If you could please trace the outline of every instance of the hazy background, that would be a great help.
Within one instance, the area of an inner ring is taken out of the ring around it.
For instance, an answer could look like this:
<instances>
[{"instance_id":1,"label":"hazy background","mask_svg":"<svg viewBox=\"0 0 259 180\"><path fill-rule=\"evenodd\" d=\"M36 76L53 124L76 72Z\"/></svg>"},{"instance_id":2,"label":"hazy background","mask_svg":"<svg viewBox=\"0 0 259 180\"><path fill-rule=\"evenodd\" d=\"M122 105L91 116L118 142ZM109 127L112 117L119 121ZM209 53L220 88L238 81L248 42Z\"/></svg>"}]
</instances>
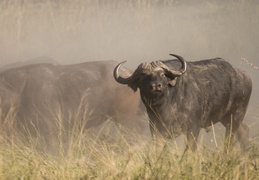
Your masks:
<instances>
[{"instance_id":1,"label":"hazy background","mask_svg":"<svg viewBox=\"0 0 259 180\"><path fill-rule=\"evenodd\" d=\"M229 0L225 1L215 0L198 0L190 2L186 0L104 0L0 0L0 66L18 61L22 61L41 56L48 56L63 64L76 63L93 60L128 60L127 67L134 69L142 62L169 58L169 53L179 54L189 61L218 57L224 58L232 64L248 72L252 78L254 87L250 105L245 122L250 126L252 135L258 134L259 124L259 92L259 85L258 81L259 71L242 62L242 58L249 60L254 66L259 67L258 55L259 51L259 0Z\"/></svg>"}]
</instances>

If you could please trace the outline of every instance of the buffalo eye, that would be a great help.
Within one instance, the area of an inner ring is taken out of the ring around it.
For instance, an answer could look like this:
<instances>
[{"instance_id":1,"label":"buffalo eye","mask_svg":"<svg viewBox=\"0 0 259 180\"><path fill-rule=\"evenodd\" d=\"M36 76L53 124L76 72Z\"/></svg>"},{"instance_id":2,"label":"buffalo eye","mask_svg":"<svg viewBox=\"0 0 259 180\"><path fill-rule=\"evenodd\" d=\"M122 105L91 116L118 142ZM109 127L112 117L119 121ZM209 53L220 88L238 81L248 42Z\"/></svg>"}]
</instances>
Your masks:
<instances>
[{"instance_id":1,"label":"buffalo eye","mask_svg":"<svg viewBox=\"0 0 259 180\"><path fill-rule=\"evenodd\" d=\"M163 78L165 78L166 77L164 73L162 73L159 75Z\"/></svg>"}]
</instances>

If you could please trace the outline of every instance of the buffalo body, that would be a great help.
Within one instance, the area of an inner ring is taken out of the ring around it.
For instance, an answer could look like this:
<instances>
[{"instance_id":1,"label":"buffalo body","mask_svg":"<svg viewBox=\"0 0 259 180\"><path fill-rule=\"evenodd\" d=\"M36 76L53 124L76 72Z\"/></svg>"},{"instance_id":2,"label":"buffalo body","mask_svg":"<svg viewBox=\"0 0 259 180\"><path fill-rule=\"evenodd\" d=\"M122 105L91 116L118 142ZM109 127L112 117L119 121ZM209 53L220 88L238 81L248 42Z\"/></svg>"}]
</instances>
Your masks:
<instances>
[{"instance_id":1,"label":"buffalo body","mask_svg":"<svg viewBox=\"0 0 259 180\"><path fill-rule=\"evenodd\" d=\"M141 97L150 119L150 126L151 132L154 138L160 137L174 137L184 133L187 137L188 146L194 151L197 147L197 139L201 128L207 128L213 124L220 122L226 127L226 149L234 144L233 135L237 137L241 143L243 149L246 149L248 145L248 127L242 122L246 112L252 89L252 83L250 78L247 74L240 70L231 66L228 62L220 58L191 62L187 62L180 56L171 54L177 58L177 60L156 61L151 63L142 63L131 76L124 76L119 74L119 70L124 62L120 63L114 70L114 77L119 83L126 84L134 90L140 89Z\"/></svg>"},{"instance_id":2,"label":"buffalo body","mask_svg":"<svg viewBox=\"0 0 259 180\"><path fill-rule=\"evenodd\" d=\"M2 124L10 123L8 117L12 114L15 120L12 125L19 131L29 133L31 137L41 135L45 140L51 144L54 137L60 136L60 129L66 133L70 132L75 124L82 129L88 129L99 125L108 119L118 122L130 128L138 127L136 119L136 115L140 100L139 95L135 94L129 89L115 82L113 78L113 70L117 63L114 61L98 61L94 62L87 62L79 64L69 65L55 65L46 63L42 64L35 64L6 70L0 74L0 104L1 120ZM124 74L127 75L131 72L124 68Z\"/></svg>"}]
</instances>

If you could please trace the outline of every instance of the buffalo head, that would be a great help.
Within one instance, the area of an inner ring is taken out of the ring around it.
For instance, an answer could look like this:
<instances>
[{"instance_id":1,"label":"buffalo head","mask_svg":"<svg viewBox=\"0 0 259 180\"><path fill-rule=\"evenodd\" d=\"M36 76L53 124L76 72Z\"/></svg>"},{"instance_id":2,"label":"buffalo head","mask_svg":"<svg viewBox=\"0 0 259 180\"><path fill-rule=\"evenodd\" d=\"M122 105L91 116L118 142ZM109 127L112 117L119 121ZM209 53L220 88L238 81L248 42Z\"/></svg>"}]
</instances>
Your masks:
<instances>
[{"instance_id":1,"label":"buffalo head","mask_svg":"<svg viewBox=\"0 0 259 180\"><path fill-rule=\"evenodd\" d=\"M178 77L185 73L187 66L186 62L181 56L170 54L172 56L176 57L181 63L183 67L179 70L174 70L170 68L165 64L161 61L154 61L150 63L144 63L140 64L133 74L127 77L122 77L119 73L120 68L126 61L122 62L115 67L114 72L114 77L117 82L122 84L126 84L130 87L135 91L139 88L143 102L154 105L162 96L167 95L171 87L175 86L177 78Z\"/></svg>"}]
</instances>

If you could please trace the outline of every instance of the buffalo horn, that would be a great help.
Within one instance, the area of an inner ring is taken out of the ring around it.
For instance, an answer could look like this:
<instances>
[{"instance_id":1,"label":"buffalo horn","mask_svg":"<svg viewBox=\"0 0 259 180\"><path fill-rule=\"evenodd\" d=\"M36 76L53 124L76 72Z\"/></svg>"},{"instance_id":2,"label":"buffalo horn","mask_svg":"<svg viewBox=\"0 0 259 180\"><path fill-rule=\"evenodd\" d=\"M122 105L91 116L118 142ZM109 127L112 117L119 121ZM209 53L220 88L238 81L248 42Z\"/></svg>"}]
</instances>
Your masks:
<instances>
[{"instance_id":1,"label":"buffalo horn","mask_svg":"<svg viewBox=\"0 0 259 180\"><path fill-rule=\"evenodd\" d=\"M124 84L128 84L132 77L132 76L127 77L123 77L119 75L119 71L121 67L125 62L126 64L126 61L124 61L120 63L115 67L113 74L115 79L118 83Z\"/></svg>"},{"instance_id":2,"label":"buffalo horn","mask_svg":"<svg viewBox=\"0 0 259 180\"><path fill-rule=\"evenodd\" d=\"M183 57L179 56L180 55L171 54L170 55L175 57L179 60L180 60L182 64L182 68L178 71L176 71L170 70L173 75L176 76L180 76L186 72L187 66L186 62Z\"/></svg>"}]
</instances>

